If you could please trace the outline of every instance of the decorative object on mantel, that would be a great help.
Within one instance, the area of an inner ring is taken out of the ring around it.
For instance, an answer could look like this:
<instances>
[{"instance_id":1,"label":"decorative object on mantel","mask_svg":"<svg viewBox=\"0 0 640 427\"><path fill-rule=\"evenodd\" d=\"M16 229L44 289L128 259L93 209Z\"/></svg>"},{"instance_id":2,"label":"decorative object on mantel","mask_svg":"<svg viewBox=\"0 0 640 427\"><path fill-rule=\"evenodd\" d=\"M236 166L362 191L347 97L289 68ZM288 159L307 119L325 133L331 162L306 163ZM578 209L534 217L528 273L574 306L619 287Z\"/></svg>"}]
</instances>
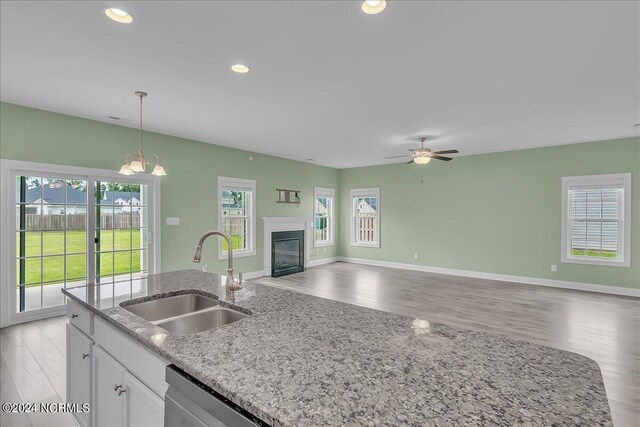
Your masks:
<instances>
[{"instance_id":1,"label":"decorative object on mantel","mask_svg":"<svg viewBox=\"0 0 640 427\"><path fill-rule=\"evenodd\" d=\"M120 169L118 173L124 175L133 175L136 173L144 173L147 165L151 164L146 161L144 152L143 151L143 124L142 120L143 118L142 111L143 98L147 96L147 93L142 91L136 91L135 94L140 99L139 108L139 147L136 155L128 154L125 162ZM160 163L159 155L153 154L156 157L157 161L151 174L157 176L163 176L167 175L164 168ZM133 156L133 160L129 162L130 156Z\"/></svg>"},{"instance_id":2,"label":"decorative object on mantel","mask_svg":"<svg viewBox=\"0 0 640 427\"><path fill-rule=\"evenodd\" d=\"M275 190L278 192L278 200L275 202L277 203L300 204L300 190L280 189L279 188Z\"/></svg>"}]
</instances>

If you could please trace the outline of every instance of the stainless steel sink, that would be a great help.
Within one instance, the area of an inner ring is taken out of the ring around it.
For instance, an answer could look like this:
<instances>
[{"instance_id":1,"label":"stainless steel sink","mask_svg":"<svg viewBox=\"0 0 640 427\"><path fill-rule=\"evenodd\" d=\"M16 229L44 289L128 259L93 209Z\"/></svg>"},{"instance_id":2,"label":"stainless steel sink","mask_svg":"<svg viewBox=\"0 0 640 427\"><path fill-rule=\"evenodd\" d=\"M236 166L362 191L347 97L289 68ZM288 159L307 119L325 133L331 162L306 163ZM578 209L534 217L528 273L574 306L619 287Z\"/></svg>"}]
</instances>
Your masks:
<instances>
[{"instance_id":1,"label":"stainless steel sink","mask_svg":"<svg viewBox=\"0 0 640 427\"><path fill-rule=\"evenodd\" d=\"M154 321L171 318L177 316L198 311L217 306L221 303L217 300L200 294L185 294L167 297L145 302L124 305L123 308L149 321Z\"/></svg>"},{"instance_id":2,"label":"stainless steel sink","mask_svg":"<svg viewBox=\"0 0 640 427\"><path fill-rule=\"evenodd\" d=\"M242 319L249 316L248 315L237 311L221 307L214 308L188 315L181 316L176 318L155 322L156 325L171 332L178 334L191 334L200 332L211 329L218 328L225 325Z\"/></svg>"}]
</instances>

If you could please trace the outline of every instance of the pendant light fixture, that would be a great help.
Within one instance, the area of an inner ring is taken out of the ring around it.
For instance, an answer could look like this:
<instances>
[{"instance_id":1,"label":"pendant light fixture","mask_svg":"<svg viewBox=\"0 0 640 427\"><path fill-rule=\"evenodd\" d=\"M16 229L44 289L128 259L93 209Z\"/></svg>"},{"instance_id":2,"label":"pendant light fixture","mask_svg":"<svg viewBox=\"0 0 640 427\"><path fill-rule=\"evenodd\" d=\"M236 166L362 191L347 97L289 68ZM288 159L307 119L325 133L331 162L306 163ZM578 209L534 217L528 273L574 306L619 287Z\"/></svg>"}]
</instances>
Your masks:
<instances>
[{"instance_id":1,"label":"pendant light fixture","mask_svg":"<svg viewBox=\"0 0 640 427\"><path fill-rule=\"evenodd\" d=\"M118 173L124 175L133 175L136 173L144 173L147 165L151 163L146 163L143 147L143 98L147 96L147 93L142 91L136 91L135 95L139 97L140 103L139 124L140 122L139 130L140 140L137 152L130 163L128 161L130 154L127 157L127 159L120 169ZM157 161L151 174L157 176L163 176L167 175L163 167L160 163L159 157L155 154Z\"/></svg>"}]
</instances>

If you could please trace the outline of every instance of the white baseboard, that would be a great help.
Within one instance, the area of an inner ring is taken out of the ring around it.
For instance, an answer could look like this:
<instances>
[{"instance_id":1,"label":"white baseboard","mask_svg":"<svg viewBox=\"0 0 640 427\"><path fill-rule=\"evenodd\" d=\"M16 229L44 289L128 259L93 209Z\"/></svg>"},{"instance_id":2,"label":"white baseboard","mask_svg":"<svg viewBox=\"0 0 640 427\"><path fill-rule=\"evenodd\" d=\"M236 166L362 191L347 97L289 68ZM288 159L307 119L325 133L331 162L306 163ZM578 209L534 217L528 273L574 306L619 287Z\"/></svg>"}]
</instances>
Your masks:
<instances>
[{"instance_id":1,"label":"white baseboard","mask_svg":"<svg viewBox=\"0 0 640 427\"><path fill-rule=\"evenodd\" d=\"M400 269L419 271L476 278L519 283L550 287L602 293L616 295L636 297L640 298L640 289L568 281L539 278L501 274L470 271L419 265L346 257L337 257L336 261Z\"/></svg>"},{"instance_id":2,"label":"white baseboard","mask_svg":"<svg viewBox=\"0 0 640 427\"><path fill-rule=\"evenodd\" d=\"M322 258L310 261L309 263L309 267L313 267L326 264L333 263L339 261L339 257L329 257L325 258Z\"/></svg>"},{"instance_id":3,"label":"white baseboard","mask_svg":"<svg viewBox=\"0 0 640 427\"><path fill-rule=\"evenodd\" d=\"M263 270L260 270L251 272L245 273L243 273L243 280L247 280L256 278L261 277L265 275Z\"/></svg>"}]
</instances>

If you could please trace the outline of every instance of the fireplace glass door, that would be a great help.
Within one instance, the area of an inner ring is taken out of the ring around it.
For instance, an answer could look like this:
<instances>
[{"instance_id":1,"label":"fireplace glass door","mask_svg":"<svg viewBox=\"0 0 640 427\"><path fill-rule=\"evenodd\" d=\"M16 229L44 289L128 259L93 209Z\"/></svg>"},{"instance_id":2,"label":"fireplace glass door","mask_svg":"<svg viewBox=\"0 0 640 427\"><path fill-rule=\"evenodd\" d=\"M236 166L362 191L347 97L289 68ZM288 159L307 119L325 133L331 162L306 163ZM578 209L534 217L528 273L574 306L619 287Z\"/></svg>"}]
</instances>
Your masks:
<instances>
[{"instance_id":1,"label":"fireplace glass door","mask_svg":"<svg viewBox=\"0 0 640 427\"><path fill-rule=\"evenodd\" d=\"M302 271L304 270L304 235L302 231L294 231L290 232L281 232L273 233L272 240L272 276L277 277Z\"/></svg>"}]
</instances>

